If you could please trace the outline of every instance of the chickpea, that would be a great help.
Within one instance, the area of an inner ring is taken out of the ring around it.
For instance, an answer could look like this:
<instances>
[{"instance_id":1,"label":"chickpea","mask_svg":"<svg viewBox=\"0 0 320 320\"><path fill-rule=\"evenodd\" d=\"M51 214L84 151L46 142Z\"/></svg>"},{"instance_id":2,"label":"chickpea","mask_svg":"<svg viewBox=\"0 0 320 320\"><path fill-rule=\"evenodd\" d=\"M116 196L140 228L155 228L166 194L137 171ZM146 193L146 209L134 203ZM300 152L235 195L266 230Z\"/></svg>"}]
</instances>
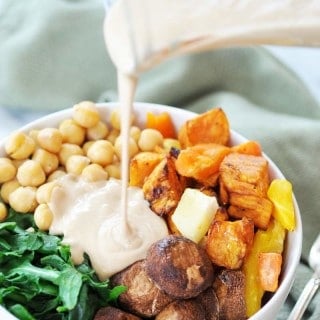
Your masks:
<instances>
[{"instance_id":1,"label":"chickpea","mask_svg":"<svg viewBox=\"0 0 320 320\"><path fill-rule=\"evenodd\" d=\"M97 181L106 180L108 179L108 174L101 165L93 163L94 164L89 164L88 166L83 169L81 176L88 181L93 182Z\"/></svg>"},{"instance_id":2,"label":"chickpea","mask_svg":"<svg viewBox=\"0 0 320 320\"><path fill-rule=\"evenodd\" d=\"M154 129L148 128L142 130L141 133L138 143L139 148L143 151L150 151L154 150L155 146L159 146L163 144L163 137L161 133Z\"/></svg>"},{"instance_id":3,"label":"chickpea","mask_svg":"<svg viewBox=\"0 0 320 320\"><path fill-rule=\"evenodd\" d=\"M100 119L100 115L95 103L88 101L83 101L78 104L74 105L73 110L73 119L80 125L85 128L91 128L97 125Z\"/></svg>"},{"instance_id":4,"label":"chickpea","mask_svg":"<svg viewBox=\"0 0 320 320\"><path fill-rule=\"evenodd\" d=\"M16 168L11 160L7 158L0 158L0 183L3 183L11 180L15 177L17 169Z\"/></svg>"},{"instance_id":5,"label":"chickpea","mask_svg":"<svg viewBox=\"0 0 320 320\"><path fill-rule=\"evenodd\" d=\"M1 199L6 203L9 203L9 197L11 193L19 187L21 186L17 179L13 179L13 180L8 181L2 184L0 192Z\"/></svg>"},{"instance_id":6,"label":"chickpea","mask_svg":"<svg viewBox=\"0 0 320 320\"><path fill-rule=\"evenodd\" d=\"M5 145L5 150L6 152L11 158L19 160L27 159L34 151L35 149L35 143L33 139L29 136L22 132L14 132L8 139Z\"/></svg>"},{"instance_id":7,"label":"chickpea","mask_svg":"<svg viewBox=\"0 0 320 320\"><path fill-rule=\"evenodd\" d=\"M112 129L109 134L107 138L107 140L111 142L113 144L114 144L116 140L119 136L120 135L120 131L117 129Z\"/></svg>"},{"instance_id":8,"label":"chickpea","mask_svg":"<svg viewBox=\"0 0 320 320\"><path fill-rule=\"evenodd\" d=\"M59 165L59 160L57 155L46 150L41 148L40 148L35 151L35 152L32 157L32 160L39 162L45 173L45 174L49 174L57 169Z\"/></svg>"},{"instance_id":9,"label":"chickpea","mask_svg":"<svg viewBox=\"0 0 320 320\"><path fill-rule=\"evenodd\" d=\"M110 123L114 129L119 130L120 132L121 127L121 123L119 110L115 109L113 110L112 111L110 117Z\"/></svg>"},{"instance_id":10,"label":"chickpea","mask_svg":"<svg viewBox=\"0 0 320 320\"><path fill-rule=\"evenodd\" d=\"M68 158L73 155L84 155L84 152L81 147L75 144L65 143L63 143L61 148L59 154L58 153L60 164L64 166L65 166Z\"/></svg>"},{"instance_id":11,"label":"chickpea","mask_svg":"<svg viewBox=\"0 0 320 320\"><path fill-rule=\"evenodd\" d=\"M96 126L87 129L87 131L86 135L88 140L100 140L106 138L109 132L109 128L108 127L104 122L100 121L95 125Z\"/></svg>"},{"instance_id":12,"label":"chickpea","mask_svg":"<svg viewBox=\"0 0 320 320\"><path fill-rule=\"evenodd\" d=\"M121 177L121 172L120 163L115 163L117 164L111 164L106 166L105 169L108 174L108 176L116 179L120 179Z\"/></svg>"},{"instance_id":13,"label":"chickpea","mask_svg":"<svg viewBox=\"0 0 320 320\"><path fill-rule=\"evenodd\" d=\"M53 220L53 214L48 205L43 203L42 203L35 209L34 216L34 221L36 225L40 230L45 231L49 230Z\"/></svg>"},{"instance_id":14,"label":"chickpea","mask_svg":"<svg viewBox=\"0 0 320 320\"><path fill-rule=\"evenodd\" d=\"M42 185L37 189L36 194L36 199L39 204L45 203L49 203L50 201L52 192L55 186L57 185L55 181L51 181L53 182L48 182Z\"/></svg>"},{"instance_id":15,"label":"chickpea","mask_svg":"<svg viewBox=\"0 0 320 320\"><path fill-rule=\"evenodd\" d=\"M52 153L58 153L60 150L63 141L63 137L61 132L56 128L44 128L38 132L37 138L38 144L39 142L40 147Z\"/></svg>"},{"instance_id":16,"label":"chickpea","mask_svg":"<svg viewBox=\"0 0 320 320\"><path fill-rule=\"evenodd\" d=\"M110 116L110 123L114 129L119 130L121 129L121 121L120 110L118 109L113 109ZM131 125L134 121L134 115L131 115L130 122Z\"/></svg>"},{"instance_id":17,"label":"chickpea","mask_svg":"<svg viewBox=\"0 0 320 320\"><path fill-rule=\"evenodd\" d=\"M34 140L34 141L36 145L37 148L38 136L40 130L34 129L32 130L27 134Z\"/></svg>"},{"instance_id":18,"label":"chickpea","mask_svg":"<svg viewBox=\"0 0 320 320\"><path fill-rule=\"evenodd\" d=\"M46 175L39 162L32 160L27 160L19 167L17 172L17 176L16 176L19 183L23 186L37 187L38 186L44 183L46 179Z\"/></svg>"},{"instance_id":19,"label":"chickpea","mask_svg":"<svg viewBox=\"0 0 320 320\"><path fill-rule=\"evenodd\" d=\"M84 154L88 155L87 154L88 150L90 147L95 141L88 141L84 143L82 147L82 148L84 152Z\"/></svg>"},{"instance_id":20,"label":"chickpea","mask_svg":"<svg viewBox=\"0 0 320 320\"><path fill-rule=\"evenodd\" d=\"M8 210L5 204L1 202L0 203L0 222L4 221L6 218L8 214Z\"/></svg>"},{"instance_id":21,"label":"chickpea","mask_svg":"<svg viewBox=\"0 0 320 320\"><path fill-rule=\"evenodd\" d=\"M83 141L84 143L86 133L85 128L82 127L76 122L72 119L66 119L61 122L59 126L59 130L62 136L62 139L64 143L69 143L77 145L82 145Z\"/></svg>"},{"instance_id":22,"label":"chickpea","mask_svg":"<svg viewBox=\"0 0 320 320\"><path fill-rule=\"evenodd\" d=\"M131 158L139 152L139 149L135 140L131 137L129 137L129 158ZM121 159L121 152L122 144L121 137L118 137L115 142L114 148L115 150L115 152L119 159Z\"/></svg>"},{"instance_id":23,"label":"chickpea","mask_svg":"<svg viewBox=\"0 0 320 320\"><path fill-rule=\"evenodd\" d=\"M130 131L130 133L129 133L132 138L133 138L137 143L140 137L141 131L141 129L139 127L135 126L131 126Z\"/></svg>"},{"instance_id":24,"label":"chickpea","mask_svg":"<svg viewBox=\"0 0 320 320\"><path fill-rule=\"evenodd\" d=\"M99 165L105 166L112 163L113 162L114 154L114 148L112 144L109 141L105 140L98 140L93 143L89 148L87 152L87 155L90 160L94 163L101 164Z\"/></svg>"},{"instance_id":25,"label":"chickpea","mask_svg":"<svg viewBox=\"0 0 320 320\"><path fill-rule=\"evenodd\" d=\"M88 157L80 155L73 155L69 157L66 163L66 169L67 173L69 173L79 175L81 174L84 168L90 164L90 160Z\"/></svg>"},{"instance_id":26,"label":"chickpea","mask_svg":"<svg viewBox=\"0 0 320 320\"><path fill-rule=\"evenodd\" d=\"M64 176L65 174L66 176L66 171L65 173L64 169L59 169L55 171L48 176L47 181L47 182L51 182L56 180Z\"/></svg>"},{"instance_id":27,"label":"chickpea","mask_svg":"<svg viewBox=\"0 0 320 320\"><path fill-rule=\"evenodd\" d=\"M17 160L13 159L12 162L13 164L16 168L17 169L27 160L29 159Z\"/></svg>"},{"instance_id":28,"label":"chickpea","mask_svg":"<svg viewBox=\"0 0 320 320\"><path fill-rule=\"evenodd\" d=\"M36 188L32 187L25 187L21 186L11 193L9 197L9 205L16 211L22 213L33 212L37 206L38 205L36 199Z\"/></svg>"}]
</instances>

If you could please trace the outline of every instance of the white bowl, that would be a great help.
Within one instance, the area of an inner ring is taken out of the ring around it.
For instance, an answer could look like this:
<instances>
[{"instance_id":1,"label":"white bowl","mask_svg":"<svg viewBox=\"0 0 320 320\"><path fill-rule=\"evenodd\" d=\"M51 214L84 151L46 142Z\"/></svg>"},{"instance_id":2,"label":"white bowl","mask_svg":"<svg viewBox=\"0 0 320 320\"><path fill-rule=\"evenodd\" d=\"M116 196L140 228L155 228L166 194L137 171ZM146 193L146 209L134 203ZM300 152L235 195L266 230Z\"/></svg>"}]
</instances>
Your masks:
<instances>
[{"instance_id":1,"label":"white bowl","mask_svg":"<svg viewBox=\"0 0 320 320\"><path fill-rule=\"evenodd\" d=\"M298 265L301 253L302 243L302 226L300 213L295 197L294 201L296 220L296 228L294 232L289 232L286 239L283 263L281 277L278 290L273 295L269 301L255 314L249 320L274 320L287 297L294 281L296 269ZM147 111L158 113L165 111L169 112L177 129L187 120L193 118L196 114L192 112L177 108L149 103L135 103L134 108L135 118L138 125L143 126L145 122ZM47 127L57 127L61 120L72 117L72 109L66 109L43 117L21 128L20 131L27 132L33 129L39 129ZM107 121L110 117L111 110L117 107L117 103L98 104L101 114L101 118ZM264 155L269 162L270 178L284 178L283 174L275 164L265 153ZM247 140L247 139L231 129L231 144L235 145ZM15 319L5 310L0 305L0 313L1 319ZM0 156L5 156L4 146L6 138L0 144Z\"/></svg>"}]
</instances>

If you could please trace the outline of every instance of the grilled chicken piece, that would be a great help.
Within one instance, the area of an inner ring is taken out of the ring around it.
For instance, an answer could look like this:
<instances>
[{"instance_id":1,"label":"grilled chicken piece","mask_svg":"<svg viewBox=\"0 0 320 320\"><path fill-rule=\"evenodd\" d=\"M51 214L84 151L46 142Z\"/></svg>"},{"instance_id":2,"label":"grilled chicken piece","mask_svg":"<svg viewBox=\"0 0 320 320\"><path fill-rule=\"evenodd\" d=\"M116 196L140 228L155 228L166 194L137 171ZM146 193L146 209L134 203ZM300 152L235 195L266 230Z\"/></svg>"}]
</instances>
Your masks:
<instances>
[{"instance_id":1,"label":"grilled chicken piece","mask_svg":"<svg viewBox=\"0 0 320 320\"><path fill-rule=\"evenodd\" d=\"M215 220L211 225L208 231L208 234L206 242L206 250L213 263L219 266L225 267L229 269L236 269L240 268L247 253L251 246L252 246L254 234L254 226L253 221L245 217L241 219L243 220L231 221Z\"/></svg>"},{"instance_id":2,"label":"grilled chicken piece","mask_svg":"<svg viewBox=\"0 0 320 320\"><path fill-rule=\"evenodd\" d=\"M213 287L216 293L219 303L219 320L246 320L245 290L245 283L244 274L239 270L234 270L222 269L217 275L213 284Z\"/></svg>"},{"instance_id":3,"label":"grilled chicken piece","mask_svg":"<svg viewBox=\"0 0 320 320\"><path fill-rule=\"evenodd\" d=\"M205 312L205 316L206 320L219 320L219 302L216 294L213 288L214 287L210 287L198 295L195 299L200 304L202 308Z\"/></svg>"},{"instance_id":4,"label":"grilled chicken piece","mask_svg":"<svg viewBox=\"0 0 320 320\"><path fill-rule=\"evenodd\" d=\"M267 192L269 185L268 161L263 157L236 153L231 153L225 157L220 166L220 178L219 182L220 186L220 195L223 205L231 204L227 211L229 215L236 218L241 218L245 216L253 220L255 225L260 228L266 229L269 223L272 212L273 206L267 196Z\"/></svg>"},{"instance_id":5,"label":"grilled chicken piece","mask_svg":"<svg viewBox=\"0 0 320 320\"><path fill-rule=\"evenodd\" d=\"M147 253L146 262L146 270L148 275L156 284L159 288L174 298L183 299L194 297L209 287L213 281L213 265L204 249L192 241L182 236L170 235L152 245Z\"/></svg>"},{"instance_id":6,"label":"grilled chicken piece","mask_svg":"<svg viewBox=\"0 0 320 320\"><path fill-rule=\"evenodd\" d=\"M180 199L185 188L185 179L179 176L175 168L175 159L172 155L168 155L157 165L151 173L145 180L143 186L143 190L145 199L149 201L151 209L160 216L164 216L172 214L178 203Z\"/></svg>"},{"instance_id":7,"label":"grilled chicken piece","mask_svg":"<svg viewBox=\"0 0 320 320\"><path fill-rule=\"evenodd\" d=\"M188 300L177 300L173 302L166 307L156 316L155 320L206 320L205 312L199 303L192 299Z\"/></svg>"},{"instance_id":8,"label":"grilled chicken piece","mask_svg":"<svg viewBox=\"0 0 320 320\"><path fill-rule=\"evenodd\" d=\"M107 307L101 308L96 314L94 318L94 320L139 320L143 318L141 318L126 312L114 307L109 306Z\"/></svg>"},{"instance_id":9,"label":"grilled chicken piece","mask_svg":"<svg viewBox=\"0 0 320 320\"><path fill-rule=\"evenodd\" d=\"M123 285L127 287L127 291L121 294L118 299L120 307L134 314L144 317L152 317L159 313L166 305L174 300L158 288L149 278L146 273L145 264L145 260L142 260L135 263L122 271L111 277L111 282L113 286L118 285Z\"/></svg>"}]
</instances>

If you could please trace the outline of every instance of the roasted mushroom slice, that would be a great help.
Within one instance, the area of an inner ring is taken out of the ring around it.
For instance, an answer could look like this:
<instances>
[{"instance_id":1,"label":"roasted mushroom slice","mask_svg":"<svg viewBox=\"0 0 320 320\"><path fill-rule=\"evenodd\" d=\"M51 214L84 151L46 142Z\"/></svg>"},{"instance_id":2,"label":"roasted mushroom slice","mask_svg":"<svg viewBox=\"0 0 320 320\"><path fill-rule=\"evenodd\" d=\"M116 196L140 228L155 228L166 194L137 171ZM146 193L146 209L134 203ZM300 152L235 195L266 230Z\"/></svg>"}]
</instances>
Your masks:
<instances>
[{"instance_id":1,"label":"roasted mushroom slice","mask_svg":"<svg viewBox=\"0 0 320 320\"><path fill-rule=\"evenodd\" d=\"M192 241L182 236L170 235L153 244L148 251L146 259L146 271L151 280L155 282L158 287L172 297L180 299L185 299L197 296L201 292L208 288L213 283L213 266L205 250Z\"/></svg>"},{"instance_id":2,"label":"roasted mushroom slice","mask_svg":"<svg viewBox=\"0 0 320 320\"><path fill-rule=\"evenodd\" d=\"M170 304L156 316L155 320L206 320L205 313L200 304L195 301L196 300L190 299L192 300L176 300Z\"/></svg>"},{"instance_id":3,"label":"roasted mushroom slice","mask_svg":"<svg viewBox=\"0 0 320 320\"><path fill-rule=\"evenodd\" d=\"M213 288L214 287L210 287L198 295L195 299L201 306L205 313L206 319L207 320L219 320L219 302L216 294Z\"/></svg>"},{"instance_id":4,"label":"roasted mushroom slice","mask_svg":"<svg viewBox=\"0 0 320 320\"><path fill-rule=\"evenodd\" d=\"M109 306L107 307L101 308L96 314L94 318L94 320L140 320L141 318L126 312L114 307Z\"/></svg>"},{"instance_id":5,"label":"roasted mushroom slice","mask_svg":"<svg viewBox=\"0 0 320 320\"><path fill-rule=\"evenodd\" d=\"M145 261L142 260L135 263L122 271L111 277L111 282L113 286L119 285L123 285L127 287L127 291L121 294L118 299L120 307L134 314L144 317L152 317L159 313L166 305L173 301L173 299L159 289L150 279L146 274L145 265Z\"/></svg>"},{"instance_id":6,"label":"roasted mushroom slice","mask_svg":"<svg viewBox=\"0 0 320 320\"><path fill-rule=\"evenodd\" d=\"M241 270L237 270L222 269L216 276L213 285L215 291L219 302L219 320L246 320L245 290L245 282L244 275Z\"/></svg>"}]
</instances>

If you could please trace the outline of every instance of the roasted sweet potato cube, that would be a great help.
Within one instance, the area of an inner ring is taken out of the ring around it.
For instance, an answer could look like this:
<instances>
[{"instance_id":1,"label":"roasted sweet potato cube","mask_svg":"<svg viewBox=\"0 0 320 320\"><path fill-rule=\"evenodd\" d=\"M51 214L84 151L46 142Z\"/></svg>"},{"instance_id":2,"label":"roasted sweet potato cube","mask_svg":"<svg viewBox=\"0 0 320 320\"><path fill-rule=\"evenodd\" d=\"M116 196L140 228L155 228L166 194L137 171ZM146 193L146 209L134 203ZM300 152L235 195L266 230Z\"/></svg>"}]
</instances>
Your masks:
<instances>
[{"instance_id":1,"label":"roasted sweet potato cube","mask_svg":"<svg viewBox=\"0 0 320 320\"><path fill-rule=\"evenodd\" d=\"M240 268L247 253L252 244L254 235L254 226L253 221L245 217L241 220L233 221L224 221L218 220L213 222L209 229L206 245L206 250L213 263L219 266L225 267L229 269L236 269Z\"/></svg>"},{"instance_id":2,"label":"roasted sweet potato cube","mask_svg":"<svg viewBox=\"0 0 320 320\"><path fill-rule=\"evenodd\" d=\"M235 153L231 153L223 159L220 168L220 180L221 182L229 193L234 193L252 195L259 197L267 197L267 192L269 184L268 162L264 157Z\"/></svg>"},{"instance_id":3,"label":"roasted sweet potato cube","mask_svg":"<svg viewBox=\"0 0 320 320\"><path fill-rule=\"evenodd\" d=\"M216 184L218 178L220 165L225 156L230 153L230 148L225 146L213 143L209 143L207 144L200 144L195 146L189 147L181 151L178 156L176 162L176 168L179 174L186 177L192 178L198 181L207 186Z\"/></svg>"},{"instance_id":4,"label":"roasted sweet potato cube","mask_svg":"<svg viewBox=\"0 0 320 320\"><path fill-rule=\"evenodd\" d=\"M185 179L178 174L175 167L175 160L173 156L168 155L159 163L145 180L142 188L144 193L145 199L149 201L151 209L157 214L161 216L171 215L176 207L180 199L185 188Z\"/></svg>"},{"instance_id":5,"label":"roasted sweet potato cube","mask_svg":"<svg viewBox=\"0 0 320 320\"><path fill-rule=\"evenodd\" d=\"M251 155L260 156L262 155L262 150L260 145L258 142L251 140L239 144L232 147L231 146L232 152L236 152L238 153Z\"/></svg>"},{"instance_id":6,"label":"roasted sweet potato cube","mask_svg":"<svg viewBox=\"0 0 320 320\"><path fill-rule=\"evenodd\" d=\"M135 186L142 187L145 179L153 170L160 161L164 158L164 155L159 153L153 152L140 152L131 159L130 164L130 173L129 182L131 186Z\"/></svg>"},{"instance_id":7,"label":"roasted sweet potato cube","mask_svg":"<svg viewBox=\"0 0 320 320\"><path fill-rule=\"evenodd\" d=\"M228 144L230 137L230 129L228 120L226 115L221 108L214 108L192 119L187 121L180 129L178 134L178 138L182 147L183 148L194 145L198 144L207 143L215 143L224 145Z\"/></svg>"},{"instance_id":8,"label":"roasted sweet potato cube","mask_svg":"<svg viewBox=\"0 0 320 320\"><path fill-rule=\"evenodd\" d=\"M258 259L259 277L260 283L262 288L266 291L275 292L278 287L278 281L281 270L282 262L282 254L278 253L270 252L265 253L259 253Z\"/></svg>"},{"instance_id":9,"label":"roasted sweet potato cube","mask_svg":"<svg viewBox=\"0 0 320 320\"><path fill-rule=\"evenodd\" d=\"M230 270L222 269L217 275L213 285L219 304L219 319L238 320L243 320L247 319L246 315L245 292L245 278L243 272L239 270Z\"/></svg>"},{"instance_id":10,"label":"roasted sweet potato cube","mask_svg":"<svg viewBox=\"0 0 320 320\"><path fill-rule=\"evenodd\" d=\"M269 199L250 195L244 195L233 193L230 194L230 206L228 209L228 214L233 217L237 218L241 218L245 216L253 220L254 224L258 227L265 230L268 226L272 212L273 208L273 204Z\"/></svg>"}]
</instances>

